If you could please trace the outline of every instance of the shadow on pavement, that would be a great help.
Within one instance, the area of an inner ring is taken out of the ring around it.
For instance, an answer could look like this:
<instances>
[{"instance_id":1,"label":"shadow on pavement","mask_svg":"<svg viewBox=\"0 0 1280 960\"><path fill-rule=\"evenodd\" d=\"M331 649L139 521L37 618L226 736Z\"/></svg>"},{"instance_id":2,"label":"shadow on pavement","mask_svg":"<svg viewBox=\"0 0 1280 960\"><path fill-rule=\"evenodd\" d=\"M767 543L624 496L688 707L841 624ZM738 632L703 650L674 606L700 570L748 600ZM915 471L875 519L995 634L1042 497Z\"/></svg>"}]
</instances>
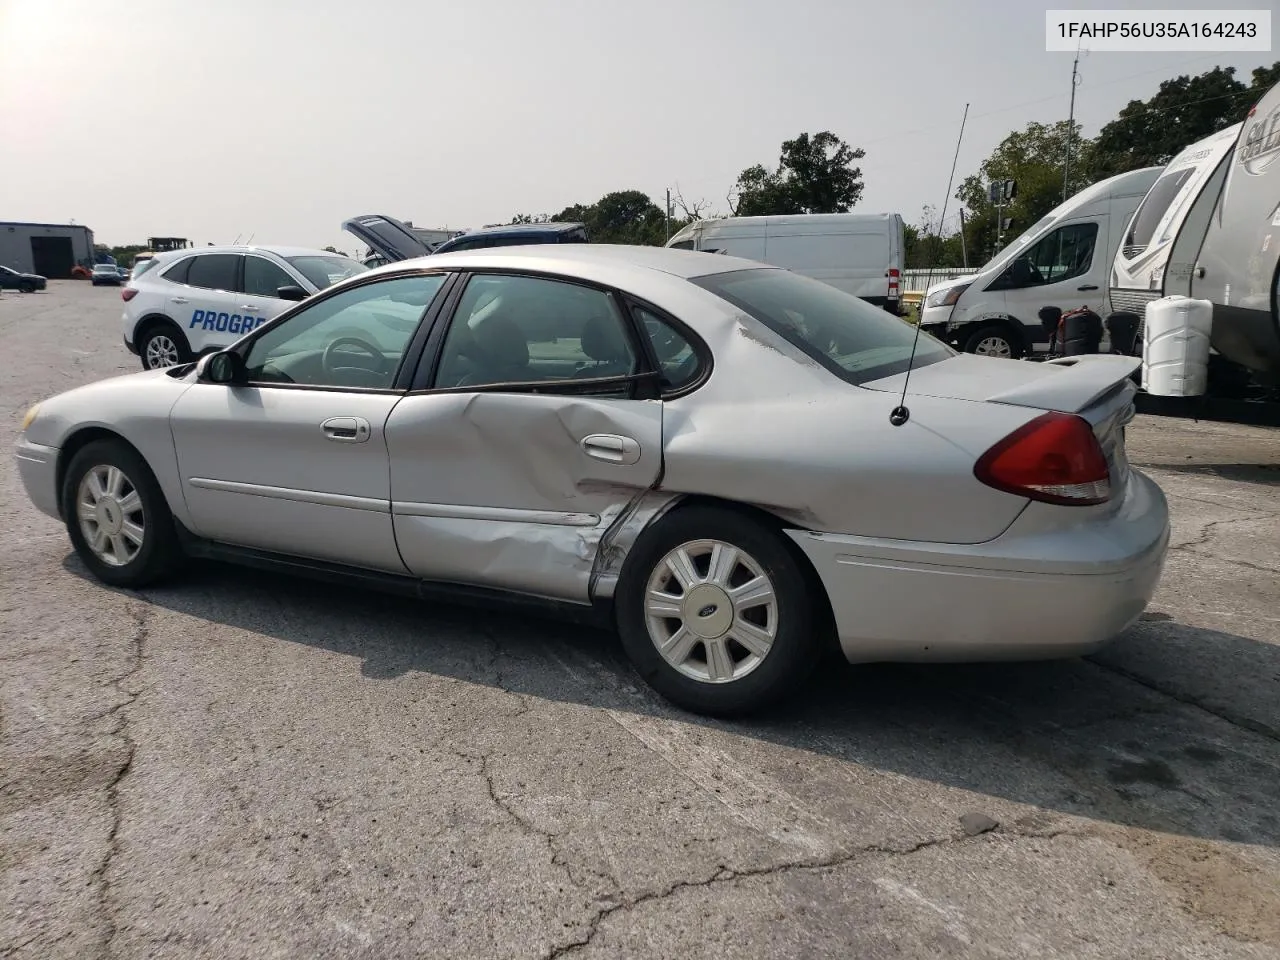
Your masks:
<instances>
[{"instance_id":1,"label":"shadow on pavement","mask_svg":"<svg viewBox=\"0 0 1280 960\"><path fill-rule=\"evenodd\" d=\"M1094 658L1031 664L831 666L793 704L746 722L721 722L687 714L657 697L634 675L613 634L531 617L353 591L335 591L321 584L212 563L199 563L174 582L138 593L145 602L187 616L360 658L364 677L379 679L422 673L496 687L520 696L671 719L944 785L1100 821L1213 840L1280 846L1280 745L1274 728L1200 702L1195 691L1202 662L1161 653L1173 633L1239 673L1225 677L1230 687L1271 702L1280 676L1280 648L1231 634L1179 625L1158 614L1150 615L1109 649L1125 652L1118 667L1108 665L1106 651ZM1133 668L1134 657L1161 659L1158 684ZM92 579L72 553L63 567L82 578ZM199 630L192 629L193 654L198 653Z\"/></svg>"}]
</instances>

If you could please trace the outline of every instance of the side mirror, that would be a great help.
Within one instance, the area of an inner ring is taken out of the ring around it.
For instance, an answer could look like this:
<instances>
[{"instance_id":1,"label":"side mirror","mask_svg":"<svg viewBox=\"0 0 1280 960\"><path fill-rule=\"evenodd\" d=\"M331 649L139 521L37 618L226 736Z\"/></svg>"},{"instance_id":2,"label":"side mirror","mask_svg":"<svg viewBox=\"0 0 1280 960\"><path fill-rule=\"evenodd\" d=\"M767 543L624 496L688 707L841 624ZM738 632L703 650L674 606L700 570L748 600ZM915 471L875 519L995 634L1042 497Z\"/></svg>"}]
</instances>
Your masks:
<instances>
[{"instance_id":1,"label":"side mirror","mask_svg":"<svg viewBox=\"0 0 1280 960\"><path fill-rule=\"evenodd\" d=\"M302 287L295 285L287 285L277 288L276 295L279 299L290 301L301 301L305 299L310 295Z\"/></svg>"},{"instance_id":2,"label":"side mirror","mask_svg":"<svg viewBox=\"0 0 1280 960\"><path fill-rule=\"evenodd\" d=\"M233 384L245 381L245 367L243 358L237 353L233 351L223 351L210 355L203 371L206 379L211 383L226 384Z\"/></svg>"}]
</instances>

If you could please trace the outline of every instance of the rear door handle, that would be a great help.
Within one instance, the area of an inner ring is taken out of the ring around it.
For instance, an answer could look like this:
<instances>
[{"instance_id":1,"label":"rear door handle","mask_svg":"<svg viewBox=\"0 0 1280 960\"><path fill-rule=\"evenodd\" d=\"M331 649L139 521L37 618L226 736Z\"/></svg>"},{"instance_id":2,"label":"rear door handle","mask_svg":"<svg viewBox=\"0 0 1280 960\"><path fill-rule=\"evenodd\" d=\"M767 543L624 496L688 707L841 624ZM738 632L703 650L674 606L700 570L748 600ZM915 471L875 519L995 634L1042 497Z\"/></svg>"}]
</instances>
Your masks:
<instances>
[{"instance_id":1,"label":"rear door handle","mask_svg":"<svg viewBox=\"0 0 1280 960\"><path fill-rule=\"evenodd\" d=\"M176 304L185 304L189 302L187 298L179 297L173 297L170 301Z\"/></svg>"},{"instance_id":2,"label":"rear door handle","mask_svg":"<svg viewBox=\"0 0 1280 960\"><path fill-rule=\"evenodd\" d=\"M641 445L632 438L615 435L596 434L585 437L580 444L585 453L595 459L615 464L628 465L637 463L641 455Z\"/></svg>"},{"instance_id":3,"label":"rear door handle","mask_svg":"<svg viewBox=\"0 0 1280 960\"><path fill-rule=\"evenodd\" d=\"M371 434L370 426L367 420L357 417L334 417L322 422L321 427L327 439L337 442L358 443L367 441Z\"/></svg>"},{"instance_id":4,"label":"rear door handle","mask_svg":"<svg viewBox=\"0 0 1280 960\"><path fill-rule=\"evenodd\" d=\"M1076 288L1080 291L1093 291L1098 289L1098 285L1083 285Z\"/></svg>"},{"instance_id":5,"label":"rear door handle","mask_svg":"<svg viewBox=\"0 0 1280 960\"><path fill-rule=\"evenodd\" d=\"M258 309L256 304L249 304L248 303L244 304L238 305L237 309L251 311L255 311Z\"/></svg>"}]
</instances>

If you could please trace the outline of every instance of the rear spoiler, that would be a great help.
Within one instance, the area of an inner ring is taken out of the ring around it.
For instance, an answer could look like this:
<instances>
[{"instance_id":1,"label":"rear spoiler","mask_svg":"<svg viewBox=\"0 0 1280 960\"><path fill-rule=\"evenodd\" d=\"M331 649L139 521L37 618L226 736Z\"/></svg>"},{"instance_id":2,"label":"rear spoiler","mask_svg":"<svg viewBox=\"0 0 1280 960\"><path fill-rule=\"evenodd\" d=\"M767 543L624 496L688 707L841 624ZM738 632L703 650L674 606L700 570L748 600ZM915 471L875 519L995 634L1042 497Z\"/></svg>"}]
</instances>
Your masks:
<instances>
[{"instance_id":1,"label":"rear spoiler","mask_svg":"<svg viewBox=\"0 0 1280 960\"><path fill-rule=\"evenodd\" d=\"M1085 355L1076 357L1065 357L1043 361L1044 366L1058 368L1057 375L1044 377L1032 382L986 397L988 402L1031 407L1076 414L1089 407L1127 380L1142 364L1141 358L1118 355Z\"/></svg>"}]
</instances>

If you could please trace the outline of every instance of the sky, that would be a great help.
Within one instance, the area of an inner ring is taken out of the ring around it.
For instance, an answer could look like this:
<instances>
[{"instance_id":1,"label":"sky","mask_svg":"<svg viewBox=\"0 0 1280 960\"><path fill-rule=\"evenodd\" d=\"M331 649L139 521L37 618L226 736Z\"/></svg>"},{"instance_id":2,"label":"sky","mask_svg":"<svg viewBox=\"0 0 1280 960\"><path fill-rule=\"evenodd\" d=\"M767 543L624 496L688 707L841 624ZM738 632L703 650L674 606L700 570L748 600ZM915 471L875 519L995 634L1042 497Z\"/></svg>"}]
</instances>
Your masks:
<instances>
[{"instance_id":1,"label":"sky","mask_svg":"<svg viewBox=\"0 0 1280 960\"><path fill-rule=\"evenodd\" d=\"M1073 54L1045 52L1045 6L1023 0L856 2L850 0L397 0L139 0L0 0L0 220L84 223L109 246L143 242L147 236L185 236L200 245L247 240L362 250L340 223L359 214L384 213L427 227L468 228L593 201L613 190L640 189L662 204L667 188L727 213L726 196L741 170L757 162L776 166L781 141L825 128L864 150L864 194L854 212L898 212L918 223L923 205L942 206L966 102L970 106L954 182L973 172L1003 136L1029 122L1067 119ZM1131 99L1146 99L1169 77L1232 65L1247 83L1249 70L1280 59L1274 37L1272 53L1227 54L1090 52L1082 57L1074 112L1090 137ZM1198 2L1198 9L1273 8L1276 0ZM1054 0L1056 10L1105 6ZM1126 8L1162 8L1165 4L1127 0Z\"/></svg>"}]
</instances>

